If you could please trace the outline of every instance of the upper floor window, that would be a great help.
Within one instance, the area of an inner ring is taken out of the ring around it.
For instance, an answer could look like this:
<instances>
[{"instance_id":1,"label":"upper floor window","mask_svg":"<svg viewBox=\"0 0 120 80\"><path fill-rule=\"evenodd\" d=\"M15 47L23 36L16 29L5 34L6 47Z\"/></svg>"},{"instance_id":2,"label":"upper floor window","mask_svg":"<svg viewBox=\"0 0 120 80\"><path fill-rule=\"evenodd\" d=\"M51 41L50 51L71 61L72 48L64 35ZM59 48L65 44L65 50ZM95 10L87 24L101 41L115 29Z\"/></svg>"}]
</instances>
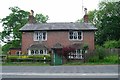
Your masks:
<instances>
[{"instance_id":1,"label":"upper floor window","mask_svg":"<svg viewBox=\"0 0 120 80\"><path fill-rule=\"evenodd\" d=\"M69 34L69 39L72 40L82 40L82 32L80 31L70 31Z\"/></svg>"},{"instance_id":2,"label":"upper floor window","mask_svg":"<svg viewBox=\"0 0 120 80\"><path fill-rule=\"evenodd\" d=\"M47 33L46 32L38 31L39 32L34 32L34 41L43 41L47 40Z\"/></svg>"}]
</instances>

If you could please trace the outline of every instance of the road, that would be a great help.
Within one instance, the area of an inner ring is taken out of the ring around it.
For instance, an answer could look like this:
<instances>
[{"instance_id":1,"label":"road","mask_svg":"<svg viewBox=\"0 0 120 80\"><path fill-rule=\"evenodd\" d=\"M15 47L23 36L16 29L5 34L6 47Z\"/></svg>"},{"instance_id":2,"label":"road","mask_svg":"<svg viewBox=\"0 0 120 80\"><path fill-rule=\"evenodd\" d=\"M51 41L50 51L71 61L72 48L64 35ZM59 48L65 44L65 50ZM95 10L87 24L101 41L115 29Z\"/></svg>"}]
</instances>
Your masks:
<instances>
[{"instance_id":1,"label":"road","mask_svg":"<svg viewBox=\"0 0 120 80\"><path fill-rule=\"evenodd\" d=\"M118 78L118 65L101 65L87 66L89 65L83 66L83 65L81 66L2 66L2 73L1 71L0 75L2 75L2 78Z\"/></svg>"}]
</instances>

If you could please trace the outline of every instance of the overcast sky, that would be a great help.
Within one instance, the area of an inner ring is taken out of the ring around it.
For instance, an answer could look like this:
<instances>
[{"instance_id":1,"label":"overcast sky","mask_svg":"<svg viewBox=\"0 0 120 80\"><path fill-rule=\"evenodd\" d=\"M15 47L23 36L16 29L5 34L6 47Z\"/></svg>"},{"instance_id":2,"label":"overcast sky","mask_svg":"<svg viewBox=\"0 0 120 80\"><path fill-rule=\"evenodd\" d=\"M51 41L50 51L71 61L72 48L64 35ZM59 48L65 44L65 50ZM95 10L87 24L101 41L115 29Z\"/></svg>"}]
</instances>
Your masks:
<instances>
[{"instance_id":1,"label":"overcast sky","mask_svg":"<svg viewBox=\"0 0 120 80\"><path fill-rule=\"evenodd\" d=\"M3 18L7 16L8 14L9 16L10 10L7 8L17 6L22 9L28 11L32 10L30 9L34 10L35 13L41 13L45 15L48 15L49 17L49 21L47 22L75 22L77 20L82 18L84 14L84 12L82 10L82 0L1 0L0 3L0 18ZM100 0L83 0L83 6L87 8L89 12L91 10L97 9L99 1ZM0 23L0 31L2 31L2 28Z\"/></svg>"}]
</instances>

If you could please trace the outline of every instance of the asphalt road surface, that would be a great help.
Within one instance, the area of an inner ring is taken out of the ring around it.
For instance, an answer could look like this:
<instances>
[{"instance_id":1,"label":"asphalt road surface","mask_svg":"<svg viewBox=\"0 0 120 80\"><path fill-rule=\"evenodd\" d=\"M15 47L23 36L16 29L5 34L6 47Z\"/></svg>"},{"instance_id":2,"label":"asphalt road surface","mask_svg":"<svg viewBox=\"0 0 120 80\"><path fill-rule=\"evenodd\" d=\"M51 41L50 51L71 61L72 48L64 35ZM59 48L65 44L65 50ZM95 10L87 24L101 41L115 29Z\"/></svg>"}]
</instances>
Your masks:
<instances>
[{"instance_id":1,"label":"asphalt road surface","mask_svg":"<svg viewBox=\"0 0 120 80\"><path fill-rule=\"evenodd\" d=\"M98 65L90 66L84 65L86 66L80 65L82 66L2 66L2 72L0 72L0 75L2 75L2 78L118 78L118 65Z\"/></svg>"}]
</instances>

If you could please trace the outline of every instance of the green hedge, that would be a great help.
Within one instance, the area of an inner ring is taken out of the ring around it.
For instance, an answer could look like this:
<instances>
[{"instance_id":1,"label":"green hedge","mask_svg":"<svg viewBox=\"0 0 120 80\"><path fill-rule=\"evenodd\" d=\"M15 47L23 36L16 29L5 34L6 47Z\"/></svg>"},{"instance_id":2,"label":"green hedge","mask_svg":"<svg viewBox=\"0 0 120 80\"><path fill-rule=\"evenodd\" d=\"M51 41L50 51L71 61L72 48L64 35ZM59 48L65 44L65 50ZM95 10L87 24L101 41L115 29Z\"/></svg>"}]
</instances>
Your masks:
<instances>
[{"instance_id":1,"label":"green hedge","mask_svg":"<svg viewBox=\"0 0 120 80\"><path fill-rule=\"evenodd\" d=\"M11 59L16 59L20 57L15 55L14 55L10 55L6 58Z\"/></svg>"},{"instance_id":2,"label":"green hedge","mask_svg":"<svg viewBox=\"0 0 120 80\"><path fill-rule=\"evenodd\" d=\"M50 60L51 58L52 57L48 54L49 55L32 55L28 56L28 58L37 59L45 60L44 59L45 56L46 60Z\"/></svg>"},{"instance_id":3,"label":"green hedge","mask_svg":"<svg viewBox=\"0 0 120 80\"><path fill-rule=\"evenodd\" d=\"M99 57L97 56L93 56L91 57L90 57L88 61L91 62L99 62Z\"/></svg>"},{"instance_id":4,"label":"green hedge","mask_svg":"<svg viewBox=\"0 0 120 80\"><path fill-rule=\"evenodd\" d=\"M17 61L25 61L23 62L28 61L26 62L36 60L43 61L45 56L46 58L46 60L49 61L51 60L51 56L49 54L47 55L35 55L23 56L25 55L20 56L14 55L10 55L7 57L7 61L11 62L14 61L12 62Z\"/></svg>"},{"instance_id":5,"label":"green hedge","mask_svg":"<svg viewBox=\"0 0 120 80\"><path fill-rule=\"evenodd\" d=\"M111 63L118 63L119 59L118 61L118 55L111 55L104 58L105 63L106 62Z\"/></svg>"}]
</instances>

